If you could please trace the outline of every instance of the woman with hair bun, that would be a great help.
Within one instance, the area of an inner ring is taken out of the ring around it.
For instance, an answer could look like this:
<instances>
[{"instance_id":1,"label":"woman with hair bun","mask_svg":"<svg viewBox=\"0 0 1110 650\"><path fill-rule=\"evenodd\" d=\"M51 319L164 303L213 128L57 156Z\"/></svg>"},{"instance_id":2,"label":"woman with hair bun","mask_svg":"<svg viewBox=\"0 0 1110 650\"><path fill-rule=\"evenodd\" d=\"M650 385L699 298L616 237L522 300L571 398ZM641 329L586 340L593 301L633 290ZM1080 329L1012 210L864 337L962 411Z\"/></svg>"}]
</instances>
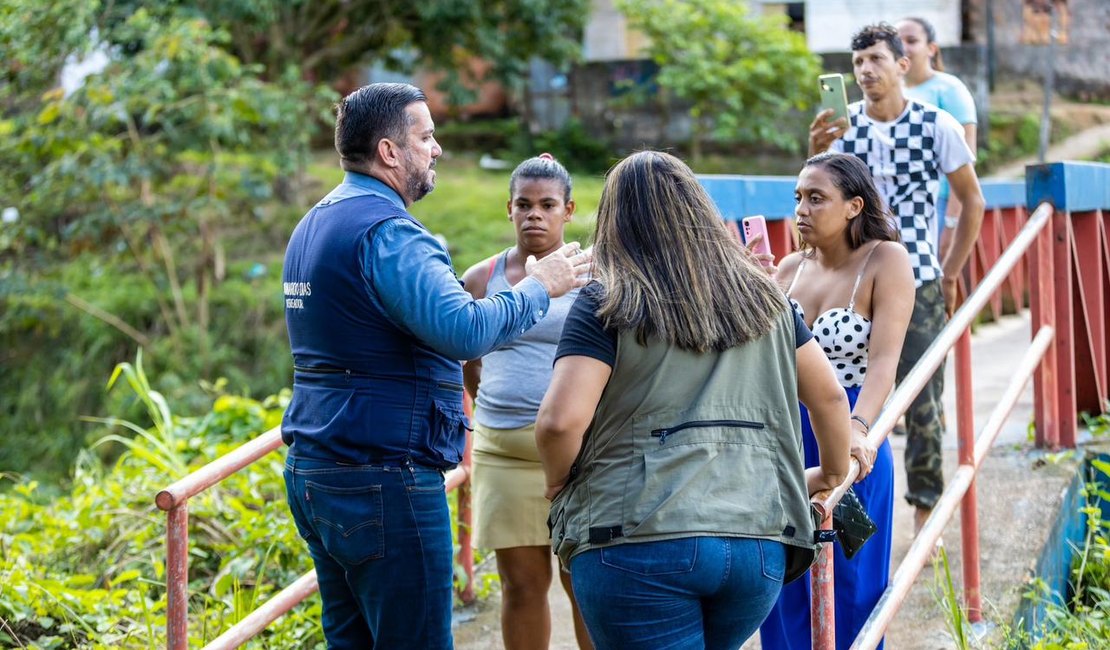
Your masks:
<instances>
[{"instance_id":1,"label":"woman with hair bun","mask_svg":"<svg viewBox=\"0 0 1110 650\"><path fill-rule=\"evenodd\" d=\"M548 648L552 621L547 597L553 574L543 476L535 441L535 417L551 377L552 365L564 320L579 291L575 289L551 301L547 315L524 334L507 345L464 365L464 384L476 403L473 458L474 542L478 548L494 549L502 588L502 637L507 650ZM463 275L464 288L478 299L510 288L525 277L525 264L529 257L541 258L564 247L564 228L575 212L571 175L552 155L545 153L522 162L510 176L507 212L516 234L516 245L472 267ZM559 576L574 608L575 630L580 648L590 648L589 639L574 603L569 577L562 571Z\"/></svg>"}]
</instances>

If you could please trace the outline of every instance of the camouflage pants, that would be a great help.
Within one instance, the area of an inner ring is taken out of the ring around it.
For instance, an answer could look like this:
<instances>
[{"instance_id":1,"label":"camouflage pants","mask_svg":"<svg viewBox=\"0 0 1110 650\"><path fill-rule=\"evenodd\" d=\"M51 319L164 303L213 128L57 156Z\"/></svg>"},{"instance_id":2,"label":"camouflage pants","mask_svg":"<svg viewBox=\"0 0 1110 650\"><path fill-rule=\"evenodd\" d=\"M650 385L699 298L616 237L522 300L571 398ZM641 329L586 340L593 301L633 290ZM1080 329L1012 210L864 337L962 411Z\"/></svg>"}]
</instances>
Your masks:
<instances>
[{"instance_id":1,"label":"camouflage pants","mask_svg":"<svg viewBox=\"0 0 1110 650\"><path fill-rule=\"evenodd\" d=\"M932 509L943 491L942 454L942 440L945 424L942 396L944 384L944 367L943 362L912 403L906 415L907 444L904 456L908 488L905 498L910 504L920 508ZM916 290L914 307L897 369L897 382L901 382L929 347L947 321L943 293L939 279L925 283Z\"/></svg>"}]
</instances>

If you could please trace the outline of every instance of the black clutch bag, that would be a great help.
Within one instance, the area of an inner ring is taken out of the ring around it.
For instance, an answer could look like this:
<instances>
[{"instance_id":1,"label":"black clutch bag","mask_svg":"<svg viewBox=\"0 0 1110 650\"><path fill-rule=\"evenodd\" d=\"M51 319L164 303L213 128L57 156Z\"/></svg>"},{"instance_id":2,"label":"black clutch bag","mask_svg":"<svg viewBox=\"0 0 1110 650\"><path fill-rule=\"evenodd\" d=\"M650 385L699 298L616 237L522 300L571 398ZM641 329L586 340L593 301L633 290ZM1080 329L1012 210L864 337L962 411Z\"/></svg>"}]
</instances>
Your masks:
<instances>
[{"instance_id":1,"label":"black clutch bag","mask_svg":"<svg viewBox=\"0 0 1110 650\"><path fill-rule=\"evenodd\" d=\"M849 488L835 508L833 514L833 528L846 558L851 559L871 536L877 531L877 527L867 513L853 489Z\"/></svg>"}]
</instances>

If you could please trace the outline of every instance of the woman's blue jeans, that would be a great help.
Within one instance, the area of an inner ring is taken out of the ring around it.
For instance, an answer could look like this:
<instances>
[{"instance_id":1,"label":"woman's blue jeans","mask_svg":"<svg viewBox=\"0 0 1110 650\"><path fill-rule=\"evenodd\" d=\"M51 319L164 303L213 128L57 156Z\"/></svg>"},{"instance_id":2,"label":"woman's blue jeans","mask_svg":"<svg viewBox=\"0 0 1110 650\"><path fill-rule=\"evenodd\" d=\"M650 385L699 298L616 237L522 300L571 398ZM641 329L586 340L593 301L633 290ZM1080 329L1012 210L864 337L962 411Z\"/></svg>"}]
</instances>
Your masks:
<instances>
[{"instance_id":1,"label":"woman's blue jeans","mask_svg":"<svg viewBox=\"0 0 1110 650\"><path fill-rule=\"evenodd\" d=\"M395 465L353 465L288 456L284 474L289 505L300 535L306 540L316 568L322 602L322 625L329 649L405 648L438 649L451 648L452 572L452 546L449 514L442 471L410 464Z\"/></svg>"},{"instance_id":2,"label":"woman's blue jeans","mask_svg":"<svg viewBox=\"0 0 1110 650\"><path fill-rule=\"evenodd\" d=\"M785 569L785 547L779 542L747 538L693 537L672 540L626 543L590 550L572 558L570 566L575 598L597 649L679 649L736 650L759 626L779 596Z\"/></svg>"}]
</instances>

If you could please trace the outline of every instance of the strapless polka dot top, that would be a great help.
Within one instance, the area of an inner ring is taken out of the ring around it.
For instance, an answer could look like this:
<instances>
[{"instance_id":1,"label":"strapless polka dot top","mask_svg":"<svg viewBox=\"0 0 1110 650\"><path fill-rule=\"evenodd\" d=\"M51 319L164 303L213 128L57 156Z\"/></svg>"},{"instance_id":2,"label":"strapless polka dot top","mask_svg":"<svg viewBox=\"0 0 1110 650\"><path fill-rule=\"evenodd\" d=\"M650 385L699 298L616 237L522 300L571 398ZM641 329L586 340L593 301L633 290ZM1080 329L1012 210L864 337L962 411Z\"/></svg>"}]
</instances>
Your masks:
<instances>
[{"instance_id":1,"label":"strapless polka dot top","mask_svg":"<svg viewBox=\"0 0 1110 650\"><path fill-rule=\"evenodd\" d=\"M871 321L854 311L852 303L846 308L833 308L819 315L811 327L814 337L832 364L841 385L845 387L853 387L862 386L867 371L868 347L871 330ZM789 300L802 319L806 321L804 311L794 299Z\"/></svg>"},{"instance_id":2,"label":"strapless polka dot top","mask_svg":"<svg viewBox=\"0 0 1110 650\"><path fill-rule=\"evenodd\" d=\"M862 387L867 371L869 342L872 326L871 320L854 311L856 293L875 246L869 252L856 278L848 305L827 310L816 318L811 327L814 337L832 364L841 385L845 387ZM802 260L787 293L788 298L805 266L806 260ZM804 309L791 297L790 303L802 319L806 321Z\"/></svg>"}]
</instances>

